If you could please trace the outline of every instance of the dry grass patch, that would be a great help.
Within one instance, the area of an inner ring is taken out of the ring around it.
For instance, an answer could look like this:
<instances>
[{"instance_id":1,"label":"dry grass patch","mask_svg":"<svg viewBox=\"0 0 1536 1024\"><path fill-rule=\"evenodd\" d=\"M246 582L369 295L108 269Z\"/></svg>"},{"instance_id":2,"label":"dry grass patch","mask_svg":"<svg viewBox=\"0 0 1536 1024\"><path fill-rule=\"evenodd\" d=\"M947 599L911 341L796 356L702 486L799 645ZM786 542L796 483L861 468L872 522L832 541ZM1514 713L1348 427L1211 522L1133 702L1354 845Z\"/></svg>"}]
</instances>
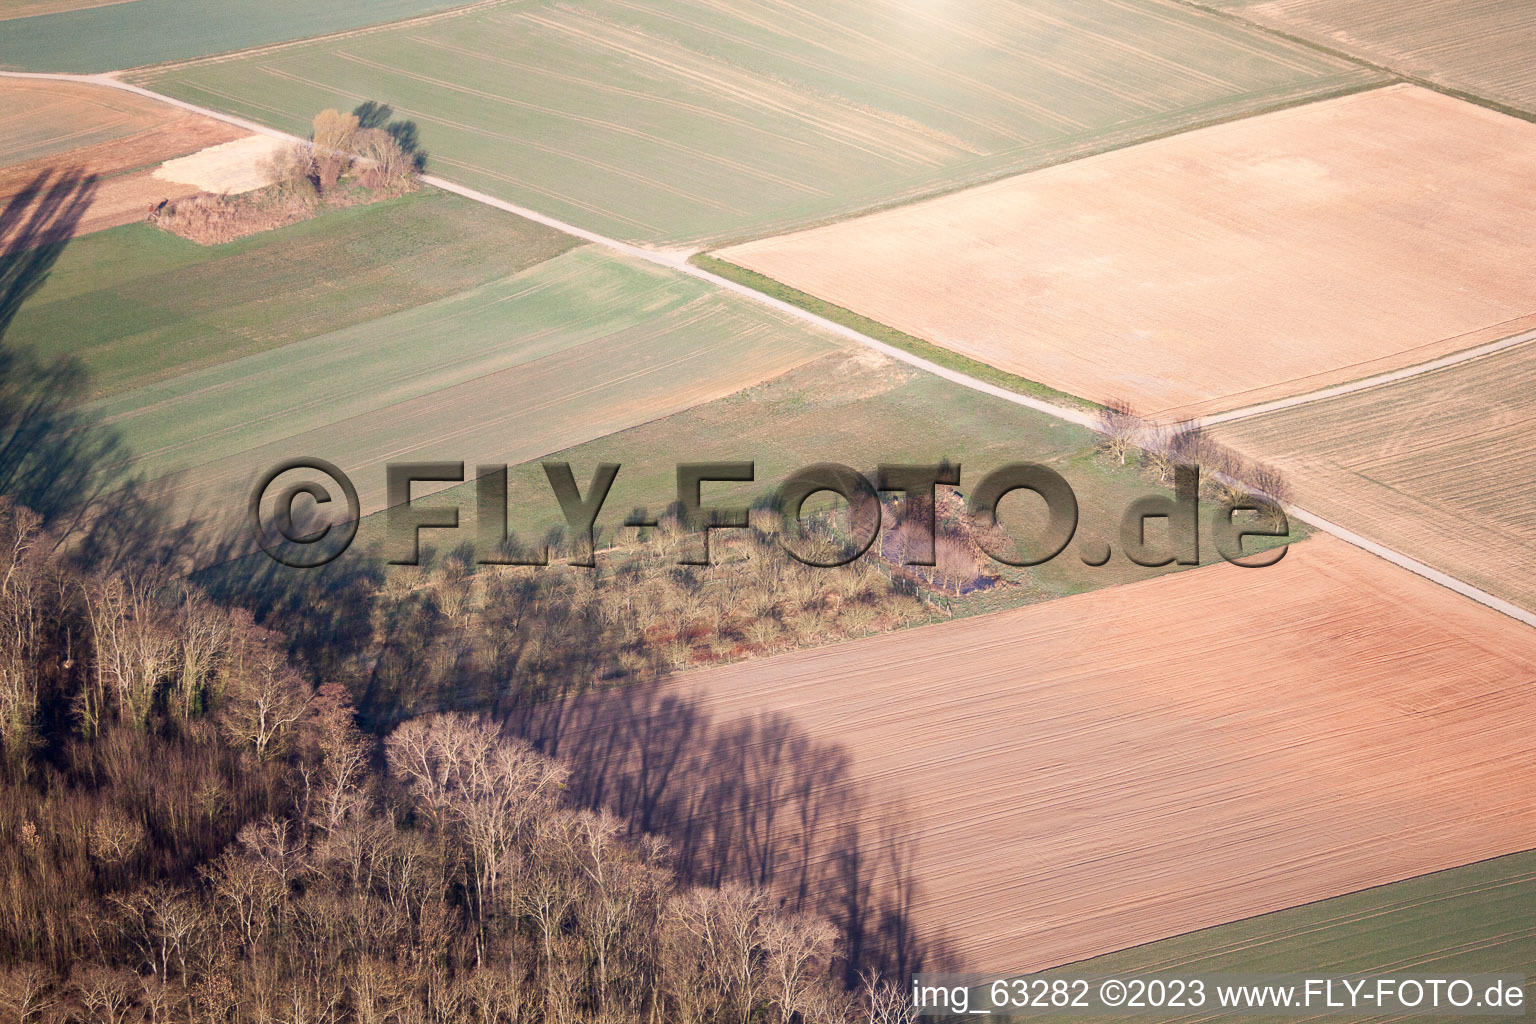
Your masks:
<instances>
[{"instance_id":1,"label":"dry grass patch","mask_svg":"<svg viewBox=\"0 0 1536 1024\"><path fill-rule=\"evenodd\" d=\"M191 185L208 192L218 194L237 194L254 190L272 183L267 169L275 155L289 144L283 140L263 135L249 135L226 143L210 146L184 157L168 161L155 171L155 176L163 180Z\"/></svg>"},{"instance_id":2,"label":"dry grass patch","mask_svg":"<svg viewBox=\"0 0 1536 1024\"><path fill-rule=\"evenodd\" d=\"M1257 571L1222 565L1025 608L682 676L672 688L690 710L713 719L719 731L777 714L818 742L835 741L865 793L858 813L867 825L894 827L894 849L907 849L912 919L920 935L945 939L967 969L1035 969L1536 845L1536 696L1536 632L1332 538L1318 537L1295 546L1279 565ZM790 874L799 851L774 844L770 832L758 837L770 874ZM662 722L636 722L628 732L640 738ZM646 784L615 769L609 784Z\"/></svg>"},{"instance_id":3,"label":"dry grass patch","mask_svg":"<svg viewBox=\"0 0 1536 1024\"><path fill-rule=\"evenodd\" d=\"M721 257L812 295L1022 377L1092 400L1128 399L1145 415L1184 416L1238 407L1410 364L1536 325L1536 280L1528 272L1528 241L1536 227L1536 194L1528 185L1536 155L1536 126L1419 88L1397 86L1229 123L1102 155L872 216L724 249Z\"/></svg>"}]
</instances>

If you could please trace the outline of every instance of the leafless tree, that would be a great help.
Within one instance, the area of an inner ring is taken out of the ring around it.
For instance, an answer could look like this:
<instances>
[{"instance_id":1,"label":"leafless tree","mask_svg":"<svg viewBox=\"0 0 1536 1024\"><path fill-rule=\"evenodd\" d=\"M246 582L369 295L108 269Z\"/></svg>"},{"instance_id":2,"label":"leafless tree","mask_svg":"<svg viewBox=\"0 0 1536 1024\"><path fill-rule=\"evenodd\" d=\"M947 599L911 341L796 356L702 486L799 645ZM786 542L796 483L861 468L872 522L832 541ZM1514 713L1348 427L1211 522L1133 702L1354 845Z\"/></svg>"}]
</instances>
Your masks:
<instances>
[{"instance_id":1,"label":"leafless tree","mask_svg":"<svg viewBox=\"0 0 1536 1024\"><path fill-rule=\"evenodd\" d=\"M876 971L866 971L861 976L864 1002L870 1024L915 1024L918 1019L917 1009L908 997L904 987L883 978Z\"/></svg>"},{"instance_id":2,"label":"leafless tree","mask_svg":"<svg viewBox=\"0 0 1536 1024\"><path fill-rule=\"evenodd\" d=\"M42 965L35 963L22 963L0 969L0 1009L8 1019L20 1024L39 1024L47 1019L58 1002L53 990L53 980L50 973Z\"/></svg>"},{"instance_id":3,"label":"leafless tree","mask_svg":"<svg viewBox=\"0 0 1536 1024\"><path fill-rule=\"evenodd\" d=\"M137 977L130 971L89 964L74 972L71 986L84 1012L82 1023L87 1021L91 1024L128 1024L134 1009L133 993L139 988Z\"/></svg>"},{"instance_id":4,"label":"leafless tree","mask_svg":"<svg viewBox=\"0 0 1536 1024\"><path fill-rule=\"evenodd\" d=\"M1130 450L1136 446L1143 423L1142 418L1136 415L1128 402L1118 399L1110 399L1098 413L1098 428L1103 437L1100 443L1100 449L1123 465Z\"/></svg>"},{"instance_id":5,"label":"leafless tree","mask_svg":"<svg viewBox=\"0 0 1536 1024\"><path fill-rule=\"evenodd\" d=\"M264 762L278 755L283 741L304 715L308 701L307 689L296 673L283 662L277 652L265 652L247 671L231 683L221 706L222 723L231 738L253 750L258 761Z\"/></svg>"}]
</instances>

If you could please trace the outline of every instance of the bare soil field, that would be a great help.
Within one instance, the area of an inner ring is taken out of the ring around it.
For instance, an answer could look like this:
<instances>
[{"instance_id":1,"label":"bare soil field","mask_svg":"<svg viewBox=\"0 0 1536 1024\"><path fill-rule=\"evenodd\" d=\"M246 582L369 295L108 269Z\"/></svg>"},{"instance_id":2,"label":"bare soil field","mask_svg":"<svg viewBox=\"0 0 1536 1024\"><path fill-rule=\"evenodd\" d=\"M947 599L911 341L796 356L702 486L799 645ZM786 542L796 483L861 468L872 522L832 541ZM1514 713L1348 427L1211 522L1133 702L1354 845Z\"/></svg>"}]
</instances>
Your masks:
<instances>
[{"instance_id":1,"label":"bare soil field","mask_svg":"<svg viewBox=\"0 0 1536 1024\"><path fill-rule=\"evenodd\" d=\"M181 114L165 124L114 140L37 158L0 168L0 196L11 196L24 189L41 174L68 169L103 178L151 166L170 157L175 157L243 137L246 133L232 125L190 114Z\"/></svg>"},{"instance_id":2,"label":"bare soil field","mask_svg":"<svg viewBox=\"0 0 1536 1024\"><path fill-rule=\"evenodd\" d=\"M1374 0L1370 4L1339 0L1209 0L1207 6L1227 9L1257 23L1349 53L1385 67L1528 111L1536 111L1536 66L1530 58L1536 51L1536 5L1516 0Z\"/></svg>"},{"instance_id":3,"label":"bare soil field","mask_svg":"<svg viewBox=\"0 0 1536 1024\"><path fill-rule=\"evenodd\" d=\"M36 158L0 170L0 207L21 196L32 197L40 187L45 191L64 174L96 177L88 208L73 224L67 236L77 237L146 218L149 209L160 201L182 199L200 192L197 182L162 179L148 168L165 160L219 146L246 136L240 129L197 115L181 114L162 124L119 139Z\"/></svg>"},{"instance_id":4,"label":"bare soil field","mask_svg":"<svg viewBox=\"0 0 1536 1024\"><path fill-rule=\"evenodd\" d=\"M1282 469L1293 489L1298 503L1333 522L1378 541L1529 610L1536 610L1536 461L1530 430L1536 421L1536 343L1530 343L1438 371L1329 400L1219 425L1211 430L1220 441Z\"/></svg>"},{"instance_id":5,"label":"bare soil field","mask_svg":"<svg viewBox=\"0 0 1536 1024\"><path fill-rule=\"evenodd\" d=\"M18 164L124 138L186 117L175 108L115 90L66 82L0 79L0 166Z\"/></svg>"},{"instance_id":6,"label":"bare soil field","mask_svg":"<svg viewBox=\"0 0 1536 1024\"><path fill-rule=\"evenodd\" d=\"M195 186L158 180L147 170L105 179L99 183L92 196L90 206L72 227L69 237L78 237L146 219L151 209L163 202L188 198L200 192Z\"/></svg>"},{"instance_id":7,"label":"bare soil field","mask_svg":"<svg viewBox=\"0 0 1536 1024\"><path fill-rule=\"evenodd\" d=\"M871 216L723 249L720 257L890 326L1031 380L1092 400L1127 399L1143 414L1194 416L1313 390L1456 351L1536 325L1536 278L1529 273L1528 248L1536 219L1529 169L1536 157L1536 125L1416 87L1394 86L1189 132Z\"/></svg>"},{"instance_id":8,"label":"bare soil field","mask_svg":"<svg viewBox=\"0 0 1536 1024\"><path fill-rule=\"evenodd\" d=\"M1276 567L1250 571L1225 564L1005 612L678 676L667 700L646 704L622 692L610 698L630 715L618 730L578 715L561 742L561 754L581 766L578 778L655 823L671 806L688 825L676 838L683 853L736 841L757 877L792 886L828 884L805 864L818 859L843 874L851 858L884 863L882 850L899 851L871 892L904 878L902 906L915 931L970 970L1030 970L1535 846L1536 632L1332 538L1320 536L1295 546ZM795 796L820 787L808 766L817 750L828 777L846 775L862 787L863 798L837 807ZM739 776L741 785L716 816L681 780L713 758L712 777ZM850 849L846 839L811 848L810 832L839 835L837 813L851 813L889 843Z\"/></svg>"}]
</instances>

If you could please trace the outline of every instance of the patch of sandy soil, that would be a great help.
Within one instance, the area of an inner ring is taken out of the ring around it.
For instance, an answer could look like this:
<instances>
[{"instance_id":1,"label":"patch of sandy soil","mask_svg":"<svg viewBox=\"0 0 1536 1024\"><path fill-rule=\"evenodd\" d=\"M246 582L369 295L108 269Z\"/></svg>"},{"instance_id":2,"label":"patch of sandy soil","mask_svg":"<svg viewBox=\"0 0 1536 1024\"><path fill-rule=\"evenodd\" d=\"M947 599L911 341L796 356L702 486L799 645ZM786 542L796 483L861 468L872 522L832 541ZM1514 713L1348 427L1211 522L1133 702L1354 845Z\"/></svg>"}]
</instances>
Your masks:
<instances>
[{"instance_id":1,"label":"patch of sandy soil","mask_svg":"<svg viewBox=\"0 0 1536 1024\"><path fill-rule=\"evenodd\" d=\"M1026 378L1096 401L1125 398L1140 412L1180 418L1245 406L1405 366L1536 326L1536 276L1530 273L1529 240L1536 232L1536 196L1529 170L1536 162L1536 125L1421 88L1399 85L1201 129L849 221L722 249L719 256L846 308Z\"/></svg>"},{"instance_id":2,"label":"patch of sandy soil","mask_svg":"<svg viewBox=\"0 0 1536 1024\"><path fill-rule=\"evenodd\" d=\"M217 194L238 194L253 191L271 183L271 177L266 168L267 161L289 144L282 140L263 135L249 135L242 138L212 146L195 153L166 162L154 172L156 178L168 182L193 186L199 190Z\"/></svg>"},{"instance_id":3,"label":"patch of sandy soil","mask_svg":"<svg viewBox=\"0 0 1536 1024\"><path fill-rule=\"evenodd\" d=\"M900 899L918 936L968 970L1033 970L1536 845L1536 632L1327 535L1295 545L1277 566L1255 570L1222 564L1019 609L683 675L649 705L617 692L603 713L573 716L559 745L586 784L665 827L670 807L684 827L672 836L685 856L730 859L789 888L821 888L842 908L849 857L862 857L876 897L906 878ZM832 800L828 774L812 764L831 766L860 786L858 799ZM862 823L866 847L850 850L841 818ZM734 779L737 787L714 803L708 793Z\"/></svg>"}]
</instances>

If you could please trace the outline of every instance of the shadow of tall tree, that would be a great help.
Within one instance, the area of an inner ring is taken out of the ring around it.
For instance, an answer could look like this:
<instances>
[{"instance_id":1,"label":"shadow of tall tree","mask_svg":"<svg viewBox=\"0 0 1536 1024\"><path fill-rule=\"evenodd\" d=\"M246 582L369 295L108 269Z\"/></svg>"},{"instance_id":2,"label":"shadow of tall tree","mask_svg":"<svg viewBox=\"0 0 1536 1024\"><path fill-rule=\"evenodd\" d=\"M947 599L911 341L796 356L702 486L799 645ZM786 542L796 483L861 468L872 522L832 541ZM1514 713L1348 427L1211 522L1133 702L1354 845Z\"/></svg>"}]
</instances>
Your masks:
<instances>
[{"instance_id":1,"label":"shadow of tall tree","mask_svg":"<svg viewBox=\"0 0 1536 1024\"><path fill-rule=\"evenodd\" d=\"M76 356L43 351L35 341L13 335L17 313L44 285L96 195L97 178L76 169L43 171L5 200L0 213L0 493L37 512L80 561L106 568L117 568L126 558L153 558L181 538L170 527L166 506L152 484L133 476L133 459L118 433L85 405L90 392L88 369Z\"/></svg>"},{"instance_id":2,"label":"shadow of tall tree","mask_svg":"<svg viewBox=\"0 0 1536 1024\"><path fill-rule=\"evenodd\" d=\"M632 823L636 831L667 836L679 875L696 884L746 883L771 889L790 908L814 911L833 921L841 932L846 980L871 967L889 978L953 965L942 937L913 919L920 886L912 865L917 830L889 791L873 792L856 778L845 749L784 714L716 719L673 680L653 682L670 661L654 648L637 661L634 637L644 633L643 621L607 615L644 600L637 577L622 566L595 580L551 566L541 570L476 573L469 555L426 548L420 566L383 572L381 554L354 549L319 570L289 570L258 554L204 570L197 580L219 599L245 606L258 621L290 638L289 654L318 680L343 682L351 692L363 727L383 734L410 717L440 711L488 712L513 733L570 766L569 797L586 807L611 809ZM703 581L687 572L674 580L697 597Z\"/></svg>"},{"instance_id":3,"label":"shadow of tall tree","mask_svg":"<svg viewBox=\"0 0 1536 1024\"><path fill-rule=\"evenodd\" d=\"M841 932L845 981L854 986L862 970L873 969L888 977L903 977L918 970L952 970L956 964L940 936L920 931L911 913L921 886L912 869L916 830L898 802L877 798L855 779L842 745L816 738L787 715L772 713L718 722L687 695L663 684L635 684L555 701L543 701L505 712L506 728L570 766L569 794L578 802L624 815L637 832L660 833L671 841L678 875L699 885L741 882L772 889L789 908L816 912L830 919Z\"/></svg>"},{"instance_id":4,"label":"shadow of tall tree","mask_svg":"<svg viewBox=\"0 0 1536 1024\"><path fill-rule=\"evenodd\" d=\"M96 177L77 170L44 171L8 199L0 215L0 339L4 338L21 305L40 288L72 237L74 230L93 201L97 186Z\"/></svg>"}]
</instances>

